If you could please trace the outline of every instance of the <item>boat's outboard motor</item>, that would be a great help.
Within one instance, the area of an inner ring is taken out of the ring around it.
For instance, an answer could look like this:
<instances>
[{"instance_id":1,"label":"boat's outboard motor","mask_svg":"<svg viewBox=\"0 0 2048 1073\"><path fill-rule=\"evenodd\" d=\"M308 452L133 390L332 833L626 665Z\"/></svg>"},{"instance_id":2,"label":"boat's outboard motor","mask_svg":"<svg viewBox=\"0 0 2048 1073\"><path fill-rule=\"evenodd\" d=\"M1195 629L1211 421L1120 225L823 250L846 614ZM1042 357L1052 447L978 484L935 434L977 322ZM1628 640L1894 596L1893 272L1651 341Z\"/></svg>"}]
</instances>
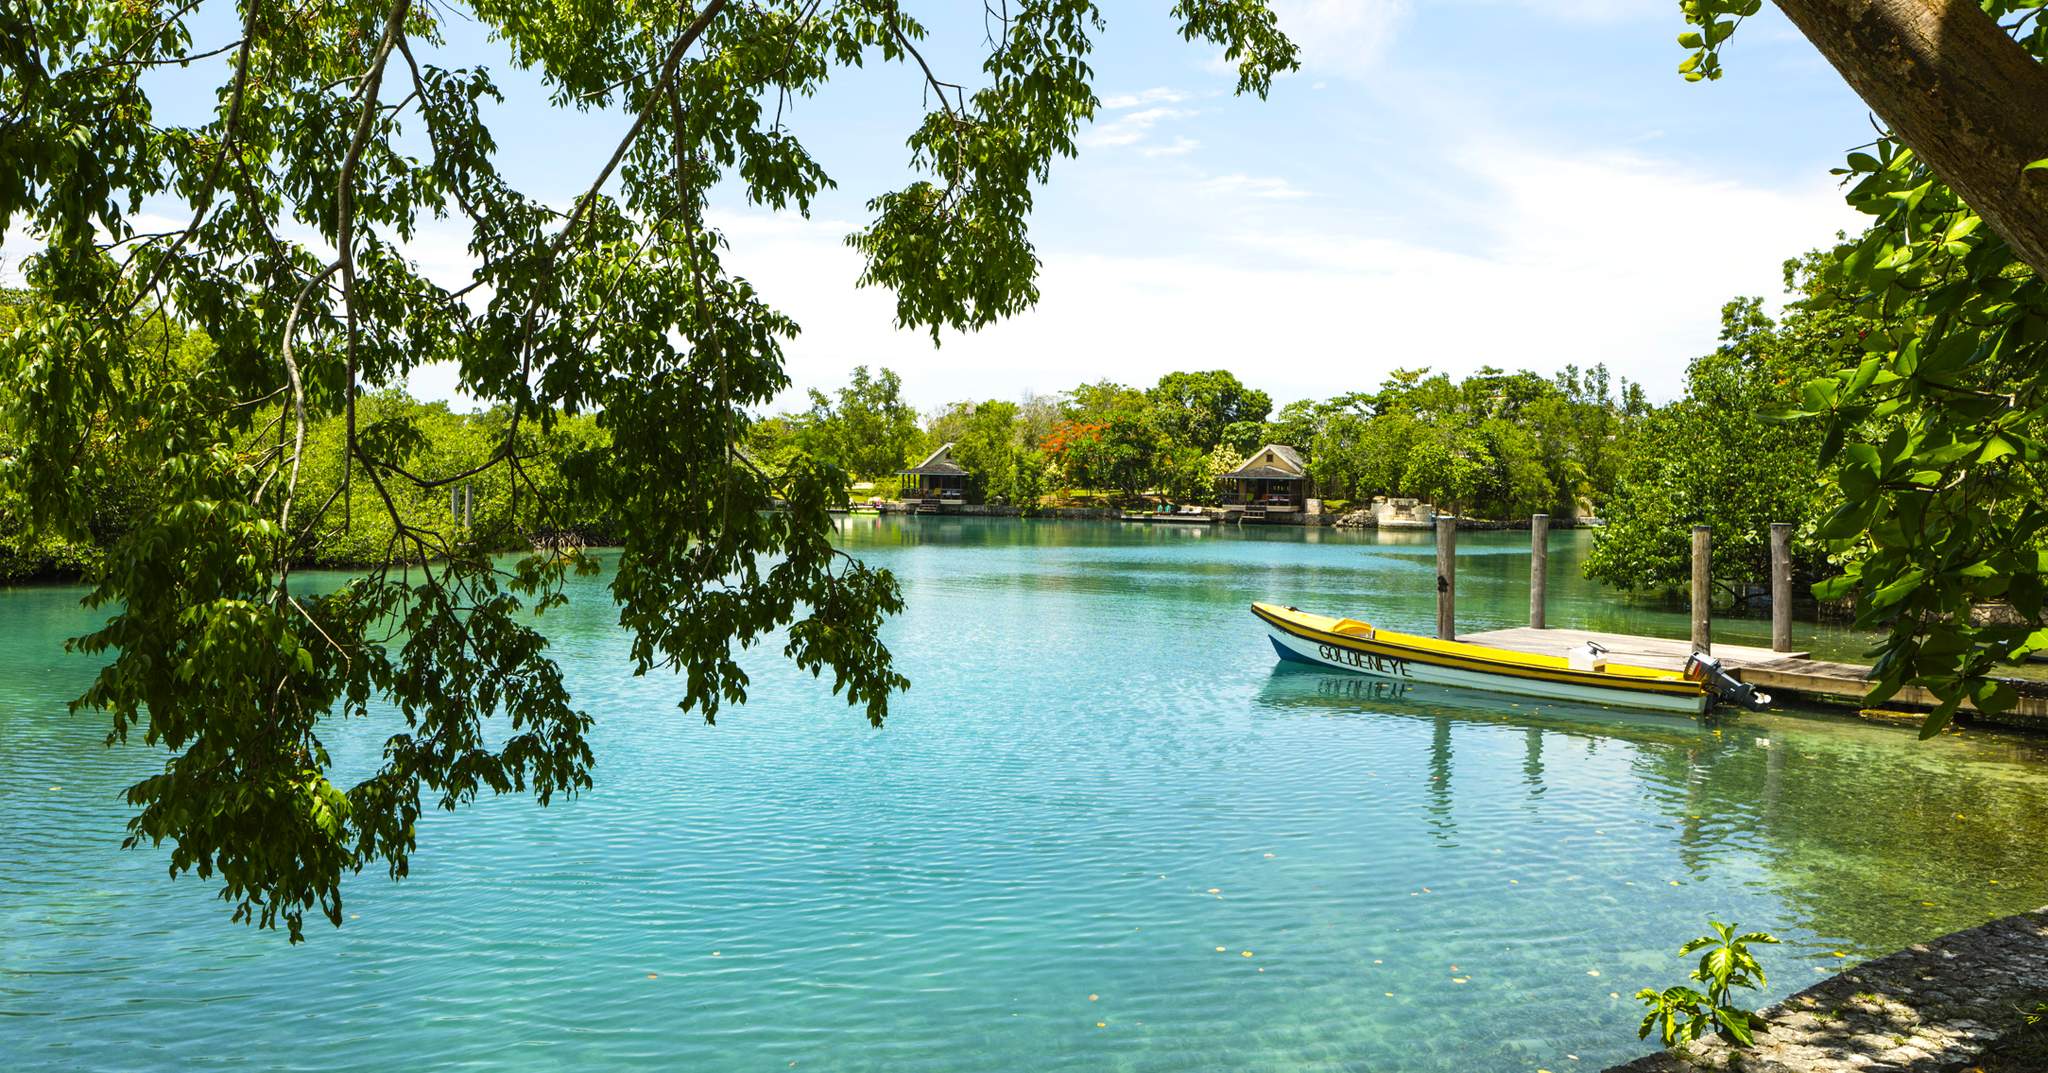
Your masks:
<instances>
[{"instance_id":1,"label":"boat's outboard motor","mask_svg":"<svg viewBox=\"0 0 2048 1073\"><path fill-rule=\"evenodd\" d=\"M1741 682L1728 673L1717 659L1704 653L1694 652L1687 659L1683 672L1687 679L1702 683L1708 693L1717 699L1755 711L1766 710L1771 702L1770 695L1757 690L1754 685Z\"/></svg>"}]
</instances>

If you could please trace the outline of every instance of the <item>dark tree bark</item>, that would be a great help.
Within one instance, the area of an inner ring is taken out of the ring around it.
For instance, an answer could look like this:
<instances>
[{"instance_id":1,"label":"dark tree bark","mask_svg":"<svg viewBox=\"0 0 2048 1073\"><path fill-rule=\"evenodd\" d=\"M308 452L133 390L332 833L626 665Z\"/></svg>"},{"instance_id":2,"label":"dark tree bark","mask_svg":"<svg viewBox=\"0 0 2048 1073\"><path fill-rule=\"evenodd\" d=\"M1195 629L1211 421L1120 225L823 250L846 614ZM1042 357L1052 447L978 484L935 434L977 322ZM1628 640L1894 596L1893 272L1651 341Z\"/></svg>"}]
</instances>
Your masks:
<instances>
[{"instance_id":1,"label":"dark tree bark","mask_svg":"<svg viewBox=\"0 0 2048 1073\"><path fill-rule=\"evenodd\" d=\"M1842 75L1863 100L2038 273L2048 276L2048 169L2022 172L2026 164L2048 157L2048 72L1972 0L1776 0L1780 8Z\"/></svg>"}]
</instances>

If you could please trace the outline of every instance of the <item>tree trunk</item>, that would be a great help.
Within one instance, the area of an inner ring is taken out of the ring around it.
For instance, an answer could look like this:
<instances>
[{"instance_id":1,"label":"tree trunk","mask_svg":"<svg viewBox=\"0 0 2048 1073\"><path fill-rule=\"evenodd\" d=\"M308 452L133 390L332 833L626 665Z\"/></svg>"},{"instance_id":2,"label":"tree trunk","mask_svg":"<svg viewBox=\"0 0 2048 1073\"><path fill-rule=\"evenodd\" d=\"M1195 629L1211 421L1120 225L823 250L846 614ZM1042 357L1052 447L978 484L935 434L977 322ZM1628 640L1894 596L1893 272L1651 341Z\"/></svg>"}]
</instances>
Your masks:
<instances>
[{"instance_id":1,"label":"tree trunk","mask_svg":"<svg viewBox=\"0 0 2048 1073\"><path fill-rule=\"evenodd\" d=\"M1842 75L1863 100L2038 273L2048 277L2048 169L2022 172L2026 164L2048 157L2048 70L2000 28L1973 0L1775 0L1780 8Z\"/></svg>"}]
</instances>

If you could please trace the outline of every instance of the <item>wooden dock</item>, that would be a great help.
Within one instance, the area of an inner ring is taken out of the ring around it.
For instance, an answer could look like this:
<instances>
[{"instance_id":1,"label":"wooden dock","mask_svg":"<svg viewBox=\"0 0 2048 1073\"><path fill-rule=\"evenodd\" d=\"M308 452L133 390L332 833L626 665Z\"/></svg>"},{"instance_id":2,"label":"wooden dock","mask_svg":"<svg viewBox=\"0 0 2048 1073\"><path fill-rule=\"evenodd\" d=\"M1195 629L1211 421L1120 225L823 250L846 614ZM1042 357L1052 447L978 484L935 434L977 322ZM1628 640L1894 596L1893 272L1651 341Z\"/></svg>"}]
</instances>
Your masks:
<instances>
[{"instance_id":1,"label":"wooden dock","mask_svg":"<svg viewBox=\"0 0 2048 1073\"><path fill-rule=\"evenodd\" d=\"M1868 668L1857 664L1812 660L1808 652L1778 652L1767 648L1715 643L1711 651L1728 671L1743 682L1753 684L1780 699L1847 703L1860 708L1869 688ZM1643 637L1583 630L1518 627L1460 635L1459 640L1511 650L1557 656L1591 641L1601 646L1618 662L1679 671L1693 648L1687 640ZM2048 683L2030 680L2011 680L2020 693L2017 705L1997 721L2040 728L2048 718ZM1909 686L1885 702L1886 708L1931 709L1939 702L1928 690ZM1965 710L1975 710L1965 701Z\"/></svg>"},{"instance_id":2,"label":"wooden dock","mask_svg":"<svg viewBox=\"0 0 2048 1073\"><path fill-rule=\"evenodd\" d=\"M1458 640L1518 651L1562 657L1568 650L1593 642L1607 650L1614 661L1659 669L1680 670L1693 649L1687 640L1644 637L1573 629L1517 627L1461 635ZM1716 644L1712 652L1731 671L1738 667L1756 665L1783 658L1806 659L1808 652L1778 653L1767 648Z\"/></svg>"},{"instance_id":3,"label":"wooden dock","mask_svg":"<svg viewBox=\"0 0 2048 1073\"><path fill-rule=\"evenodd\" d=\"M1688 656L1711 639L1712 533L1705 525L1692 526L1691 632L1688 640L1656 638L1582 630L1546 628L1548 514L1531 517L1530 626L1465 633L1457 631L1455 610L1457 518L1435 515L1437 636L1509 650L1556 657L1592 641L1608 651L1618 662L1659 669L1681 670ZM1808 652L1791 651L1793 586L1790 547L1792 523L1770 524L1771 648L1714 643L1710 649L1728 673L1771 694L1776 701L1848 704L1872 718L1915 718L1908 709L1931 710L1939 700L1925 688L1907 687L1883 702L1885 708L1874 711L1863 708L1870 686L1868 666L1811 659ZM2048 731L2048 678L2004 678L2019 696L2012 709L1982 718L1985 722ZM1965 700L1961 709L1975 715L1975 707Z\"/></svg>"}]
</instances>

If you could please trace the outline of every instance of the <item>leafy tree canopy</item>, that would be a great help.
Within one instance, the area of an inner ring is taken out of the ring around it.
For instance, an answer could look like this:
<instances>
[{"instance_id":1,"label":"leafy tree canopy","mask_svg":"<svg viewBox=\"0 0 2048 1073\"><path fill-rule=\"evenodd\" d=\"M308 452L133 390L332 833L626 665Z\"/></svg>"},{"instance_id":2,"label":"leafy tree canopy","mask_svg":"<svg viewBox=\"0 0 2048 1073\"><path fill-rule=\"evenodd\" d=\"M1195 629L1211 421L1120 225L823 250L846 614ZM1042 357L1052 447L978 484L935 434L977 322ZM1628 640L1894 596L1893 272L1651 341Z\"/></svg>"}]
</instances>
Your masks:
<instances>
[{"instance_id":1,"label":"leafy tree canopy","mask_svg":"<svg viewBox=\"0 0 2048 1073\"><path fill-rule=\"evenodd\" d=\"M1840 340L1858 330L1838 313L1795 303L1781 325L1765 315L1757 298L1735 300L1724 307L1720 347L1689 365L1686 396L1638 421L1632 443L1584 568L1588 576L1628 590L1675 593L1688 584L1691 574L1690 528L1699 523L1713 528L1713 578L1730 600L1745 600L1750 586L1768 582L1770 525L1779 521L1795 524L1795 572L1814 578L1825 568L1825 553L1811 537L1819 514L1830 503L1829 479L1813 465L1821 434L1817 428L1778 421L1775 416L1796 399L1801 381L1834 366ZM1787 266L1795 286L1812 286L1814 261Z\"/></svg>"},{"instance_id":2,"label":"leafy tree canopy","mask_svg":"<svg viewBox=\"0 0 2048 1073\"><path fill-rule=\"evenodd\" d=\"M1488 366L1460 381L1421 367L1394 370L1375 392L1344 394L1323 402L1291 404L1272 428L1275 433L1304 434L1312 473L1326 493L1350 499L1380 494L1416 497L1489 518L1522 517L1535 512L1574 515L1581 500L1603 497L1626 444L1624 433L1631 414L1613 397L1604 365L1584 373L1572 367L1552 379L1527 371L1509 374ZM1623 394L1641 406L1640 389L1623 381Z\"/></svg>"},{"instance_id":3,"label":"leafy tree canopy","mask_svg":"<svg viewBox=\"0 0 2048 1073\"><path fill-rule=\"evenodd\" d=\"M1166 374L1147 394L1153 406L1156 424L1170 439L1205 453L1214 450L1227 428L1235 424L1264 422L1271 409L1271 399L1265 392L1245 387L1231 372L1216 370L1205 372L1175 372Z\"/></svg>"},{"instance_id":4,"label":"leafy tree canopy","mask_svg":"<svg viewBox=\"0 0 2048 1073\"><path fill-rule=\"evenodd\" d=\"M896 473L920 442L918 417L915 409L902 400L900 378L886 367L873 376L865 365L855 367L849 384L830 396L813 389L809 392L811 408L797 438L813 457L830 463L857 477L876 478Z\"/></svg>"},{"instance_id":5,"label":"leafy tree canopy","mask_svg":"<svg viewBox=\"0 0 2048 1073\"><path fill-rule=\"evenodd\" d=\"M1935 15L1920 4L1842 5L1800 0L1780 5L1892 126L1849 153L1842 169L1849 204L1873 217L1870 229L1838 246L1822 267L1815 308L1842 307L1877 325L1853 340L1837 372L1807 380L1787 416L1816 421L1820 465L1837 467L1841 501L1815 530L1846 571L1815 591L1856 601L1859 626L1887 631L1867 704L1879 704L1908 683L1924 685L1943 700L1923 726L1923 735L1939 732L1964 700L1993 711L2013 704L2014 692L1993 677L1997 667L2048 647L2042 575L2048 567L2048 471L2048 217L2048 23L2037 0L1996 0L1943 6L1938 35L1923 32ZM1687 0L1684 73L1697 81L1722 77L1721 50L1756 0ZM2017 615L1980 618L1972 610L1989 602L2007 603ZM1967 204L1951 182L1967 183L1979 204Z\"/></svg>"},{"instance_id":6,"label":"leafy tree canopy","mask_svg":"<svg viewBox=\"0 0 2048 1073\"><path fill-rule=\"evenodd\" d=\"M1172 445L1142 407L1121 407L1098 414L1096 420L1071 420L1055 427L1046 444L1046 453L1071 487L1115 489L1132 496L1153 484Z\"/></svg>"},{"instance_id":7,"label":"leafy tree canopy","mask_svg":"<svg viewBox=\"0 0 2048 1073\"><path fill-rule=\"evenodd\" d=\"M926 436L929 446L954 443L950 458L969 472L969 497L1007 504L1034 505L1047 489L1047 461L1029 437L1030 426L1020 419L1024 409L1017 403L991 400L978 403L959 403L949 407L933 420Z\"/></svg>"},{"instance_id":8,"label":"leafy tree canopy","mask_svg":"<svg viewBox=\"0 0 2048 1073\"><path fill-rule=\"evenodd\" d=\"M579 5L473 0L463 10L409 0L345 0L309 6L241 0L231 37L199 41L211 5L52 0L0 7L0 225L43 244L27 270L38 313L0 339L0 425L10 439L4 482L39 532L76 533L88 524L79 476L98 428L114 428L158 494L152 512L113 544L91 580L106 626L74 643L108 662L78 706L108 713L114 741L134 735L168 753L163 770L131 788L131 842L170 843L170 871L217 879L237 918L300 932L309 910L341 923L343 877L375 864L404 876L423 806L455 808L482 792L570 793L590 784L589 716L574 707L530 612L555 605L574 558L543 551L505 566L466 532L409 518L405 498L501 469L510 514L569 515L592 503L616 518L625 542L610 583L636 672L681 671L683 706L711 714L747 691L735 651L781 630L785 654L881 721L901 679L876 634L900 600L894 580L833 550L826 507L845 495L841 469L801 458L772 478L741 452L754 408L785 388L781 346L797 327L724 266L725 240L702 210L720 183L754 204L803 212L832 179L782 122L785 101L822 92L836 71L871 61L894 65L929 108L908 139L911 180L870 200L871 220L848 239L866 261L861 283L891 288L903 326L977 329L1034 302L1038 264L1025 227L1034 191L1097 107L1088 60L1104 20L1088 0L1024 0L991 13L980 70L938 72L924 58L925 27L893 0ZM498 166L487 113L501 98L489 67L451 61L438 47L444 18L472 20L509 64L535 72L558 108L610 109L631 121L573 201L554 205L515 188ZM406 465L415 436L365 400L429 360L455 363L465 392L508 411L494 451L469 472ZM1262 0L1175 1L1183 36L1221 46L1245 91L1262 93L1295 56ZM384 517L378 566L332 591L293 583L292 568L323 533ZM375 715L395 726L377 770L346 786L332 781L322 722ZM441 286L405 259L398 244L440 216L467 230L475 274L462 287ZM189 126L159 113L146 72L185 64L217 75L217 108ZM564 491L544 492L525 431L591 413L607 440L563 457ZM205 334L205 361L170 374L133 325L154 316ZM337 489L316 499L307 473L321 463L340 471ZM161 232L139 224L144 208L185 221ZM324 415L342 418L331 445L308 435Z\"/></svg>"}]
</instances>

